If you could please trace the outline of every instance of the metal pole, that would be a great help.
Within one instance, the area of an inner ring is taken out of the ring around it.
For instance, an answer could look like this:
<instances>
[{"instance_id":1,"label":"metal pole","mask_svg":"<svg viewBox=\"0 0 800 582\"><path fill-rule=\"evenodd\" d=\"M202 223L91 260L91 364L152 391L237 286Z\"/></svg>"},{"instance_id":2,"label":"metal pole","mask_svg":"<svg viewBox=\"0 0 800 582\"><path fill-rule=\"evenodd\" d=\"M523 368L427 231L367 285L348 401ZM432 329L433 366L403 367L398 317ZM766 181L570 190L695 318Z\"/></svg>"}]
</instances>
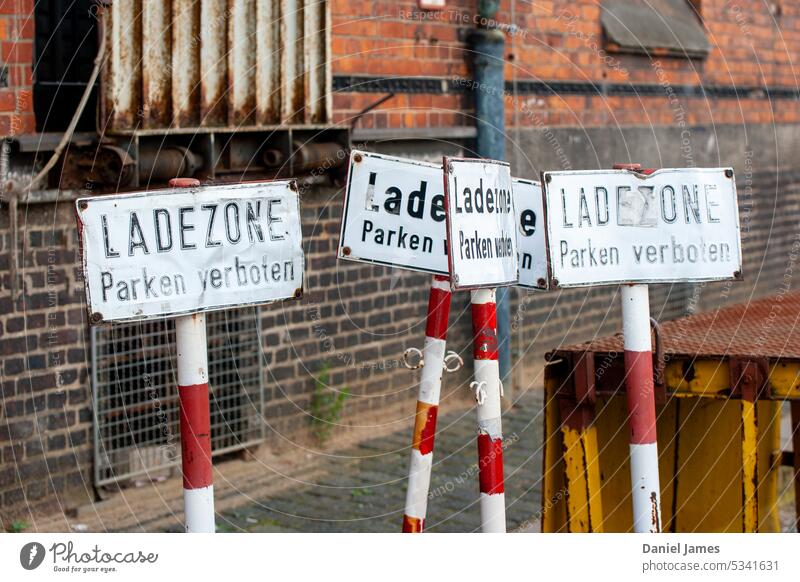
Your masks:
<instances>
[{"instance_id":1,"label":"metal pole","mask_svg":"<svg viewBox=\"0 0 800 582\"><path fill-rule=\"evenodd\" d=\"M505 160L505 84L504 77L505 35L500 29L475 28L470 34L470 45L474 53L476 137L475 144L477 155L486 159ZM496 293L499 357L501 377L511 396L513 378L511 374L512 365L510 327L510 288L499 288ZM477 7L481 22L491 22L496 20L500 2L492 0L479 0Z\"/></svg>"},{"instance_id":2,"label":"metal pole","mask_svg":"<svg viewBox=\"0 0 800 582\"><path fill-rule=\"evenodd\" d=\"M502 533L506 532L503 466L503 448L501 410L501 386L498 353L495 289L479 289L471 292L473 339L474 374L475 380L471 386L475 389L477 404L480 501L482 531L489 533Z\"/></svg>"},{"instance_id":3,"label":"metal pole","mask_svg":"<svg viewBox=\"0 0 800 582\"><path fill-rule=\"evenodd\" d=\"M178 377L178 388L180 404L180 424L186 533L215 533L215 525L211 445L206 323L205 314L194 314L175 318ZM195 187L201 185L197 179L174 179L169 182L171 187Z\"/></svg>"},{"instance_id":4,"label":"metal pole","mask_svg":"<svg viewBox=\"0 0 800 582\"><path fill-rule=\"evenodd\" d=\"M641 284L621 286L624 347L625 377L630 429L630 458L634 528L635 533L657 533L661 531L660 489L657 442L656 437L656 421L648 286Z\"/></svg>"},{"instance_id":5,"label":"metal pole","mask_svg":"<svg viewBox=\"0 0 800 582\"><path fill-rule=\"evenodd\" d=\"M660 482L659 477L655 401L648 286L643 284L621 286L626 396L629 413L630 441L630 458L634 528L635 533L661 533ZM614 164L613 169L621 169L649 174L655 170L643 168L637 163Z\"/></svg>"},{"instance_id":6,"label":"metal pole","mask_svg":"<svg viewBox=\"0 0 800 582\"><path fill-rule=\"evenodd\" d=\"M451 292L448 277L438 276L433 277L430 288L426 326L426 336L422 354L422 374L417 403L409 472L408 485L402 529L403 533L421 533L424 529L429 491L437 417L445 358L446 339L451 301Z\"/></svg>"}]
</instances>

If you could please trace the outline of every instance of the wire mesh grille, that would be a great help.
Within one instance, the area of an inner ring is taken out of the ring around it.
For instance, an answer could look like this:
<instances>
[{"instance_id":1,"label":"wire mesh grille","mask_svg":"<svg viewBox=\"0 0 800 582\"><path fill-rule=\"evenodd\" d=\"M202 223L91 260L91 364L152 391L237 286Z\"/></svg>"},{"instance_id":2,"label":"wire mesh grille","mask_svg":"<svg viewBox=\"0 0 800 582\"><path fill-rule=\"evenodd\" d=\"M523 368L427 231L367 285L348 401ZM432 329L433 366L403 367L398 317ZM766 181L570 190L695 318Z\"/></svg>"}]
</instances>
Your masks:
<instances>
[{"instance_id":1,"label":"wire mesh grille","mask_svg":"<svg viewBox=\"0 0 800 582\"><path fill-rule=\"evenodd\" d=\"M179 403L177 389L174 319L92 328L92 377L95 417L94 421L95 481L98 486L124 482L144 476L151 478L165 476L180 463ZM257 308L207 313L209 380L211 391L211 417L212 455L240 450L264 439L264 424L261 417L263 394Z\"/></svg>"}]
</instances>

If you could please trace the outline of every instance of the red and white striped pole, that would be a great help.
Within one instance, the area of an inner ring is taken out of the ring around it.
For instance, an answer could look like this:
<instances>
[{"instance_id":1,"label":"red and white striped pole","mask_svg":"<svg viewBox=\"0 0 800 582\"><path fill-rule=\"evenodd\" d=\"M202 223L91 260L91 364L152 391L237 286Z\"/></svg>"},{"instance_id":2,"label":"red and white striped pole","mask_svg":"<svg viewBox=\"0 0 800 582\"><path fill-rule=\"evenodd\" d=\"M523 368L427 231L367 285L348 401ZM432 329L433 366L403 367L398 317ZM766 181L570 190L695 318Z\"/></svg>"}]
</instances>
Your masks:
<instances>
[{"instance_id":1,"label":"red and white striped pole","mask_svg":"<svg viewBox=\"0 0 800 582\"><path fill-rule=\"evenodd\" d=\"M645 283L621 286L626 395L629 414L630 442L630 463L631 471L634 533L657 533L661 531L660 489L657 440L654 384L648 287ZM617 164L613 168L642 171L640 164ZM644 169L645 174L653 171Z\"/></svg>"},{"instance_id":2,"label":"red and white striped pole","mask_svg":"<svg viewBox=\"0 0 800 582\"><path fill-rule=\"evenodd\" d=\"M426 325L426 336L422 354L422 374L417 403L412 445L408 484L402 528L403 533L421 533L424 528L432 467L433 451L445 356L446 340L451 300L451 291L448 277L438 275L433 277L430 289Z\"/></svg>"},{"instance_id":3,"label":"red and white striped pole","mask_svg":"<svg viewBox=\"0 0 800 582\"><path fill-rule=\"evenodd\" d=\"M621 288L624 344L624 357L626 372L625 380L630 426L630 457L634 527L635 533L657 533L661 531L660 490L657 442L656 437L656 420L648 286L643 284L626 285Z\"/></svg>"},{"instance_id":4,"label":"red and white striped pole","mask_svg":"<svg viewBox=\"0 0 800 582\"><path fill-rule=\"evenodd\" d=\"M482 532L490 533L506 533L503 464L503 446L501 412L501 387L499 365L495 294L495 289L480 289L471 291L474 369L475 380L471 386L475 389L477 402L480 503Z\"/></svg>"},{"instance_id":5,"label":"red and white striped pole","mask_svg":"<svg viewBox=\"0 0 800 582\"><path fill-rule=\"evenodd\" d=\"M215 533L215 525L211 445L206 323L205 314L200 313L175 318L178 377L178 388L180 404L180 423L185 516L187 533ZM172 187L198 187L200 182L194 179L174 179L168 184Z\"/></svg>"},{"instance_id":6,"label":"red and white striped pole","mask_svg":"<svg viewBox=\"0 0 800 582\"><path fill-rule=\"evenodd\" d=\"M411 447L411 465L408 471L408 490L406 494L406 504L403 516L403 533L421 533L425 526L425 518L428 508L428 493L431 482L431 469L433 465L433 444L436 433L436 420L439 410L439 399L442 389L442 375L444 371L445 351L447 340L447 323L450 318L450 279L436 274L431 282L430 294L428 296L428 314L425 324L425 344L422 349L422 377L417 398L417 412L414 422L414 435Z\"/></svg>"}]
</instances>

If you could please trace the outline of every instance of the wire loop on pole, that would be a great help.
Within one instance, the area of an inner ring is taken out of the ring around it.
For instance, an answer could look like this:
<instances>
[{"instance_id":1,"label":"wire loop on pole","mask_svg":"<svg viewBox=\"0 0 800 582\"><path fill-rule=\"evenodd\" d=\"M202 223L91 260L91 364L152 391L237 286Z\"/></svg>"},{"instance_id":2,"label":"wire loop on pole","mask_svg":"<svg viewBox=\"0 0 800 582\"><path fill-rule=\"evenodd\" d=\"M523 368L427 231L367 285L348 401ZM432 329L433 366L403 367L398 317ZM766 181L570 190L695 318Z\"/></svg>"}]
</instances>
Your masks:
<instances>
[{"instance_id":1,"label":"wire loop on pole","mask_svg":"<svg viewBox=\"0 0 800 582\"><path fill-rule=\"evenodd\" d=\"M424 360L423 356L422 351L417 348L412 347L404 351L403 358L403 363L406 368L413 370L421 368L424 364ZM416 363L412 364L409 359L412 355L417 358Z\"/></svg>"},{"instance_id":2,"label":"wire loop on pole","mask_svg":"<svg viewBox=\"0 0 800 582\"><path fill-rule=\"evenodd\" d=\"M475 397L476 401L479 405L483 405L485 401L486 397L486 382L484 381L480 382L476 381L472 381L469 388L475 390Z\"/></svg>"},{"instance_id":3,"label":"wire loop on pole","mask_svg":"<svg viewBox=\"0 0 800 582\"><path fill-rule=\"evenodd\" d=\"M449 351L444 359L443 366L445 371L449 373L453 373L461 369L464 365L463 359L460 356L460 355L453 351ZM452 366L451 363L455 363Z\"/></svg>"}]
</instances>

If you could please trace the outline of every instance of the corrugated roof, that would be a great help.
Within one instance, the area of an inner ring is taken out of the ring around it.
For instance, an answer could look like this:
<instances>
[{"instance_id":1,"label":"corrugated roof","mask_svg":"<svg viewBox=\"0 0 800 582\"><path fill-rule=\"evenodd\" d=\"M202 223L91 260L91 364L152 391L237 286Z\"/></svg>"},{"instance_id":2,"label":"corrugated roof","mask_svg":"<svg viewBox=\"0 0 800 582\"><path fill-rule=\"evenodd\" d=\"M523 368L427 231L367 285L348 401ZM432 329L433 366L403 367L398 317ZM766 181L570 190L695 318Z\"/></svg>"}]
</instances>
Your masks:
<instances>
[{"instance_id":1,"label":"corrugated roof","mask_svg":"<svg viewBox=\"0 0 800 582\"><path fill-rule=\"evenodd\" d=\"M661 324L664 353L683 357L711 356L766 357L773 360L779 359L800 360L800 291L771 296L751 302L738 304L706 313L689 316ZM560 347L553 352L576 352L588 350L596 352L620 352L624 349L621 334L595 339L589 342Z\"/></svg>"}]
</instances>

